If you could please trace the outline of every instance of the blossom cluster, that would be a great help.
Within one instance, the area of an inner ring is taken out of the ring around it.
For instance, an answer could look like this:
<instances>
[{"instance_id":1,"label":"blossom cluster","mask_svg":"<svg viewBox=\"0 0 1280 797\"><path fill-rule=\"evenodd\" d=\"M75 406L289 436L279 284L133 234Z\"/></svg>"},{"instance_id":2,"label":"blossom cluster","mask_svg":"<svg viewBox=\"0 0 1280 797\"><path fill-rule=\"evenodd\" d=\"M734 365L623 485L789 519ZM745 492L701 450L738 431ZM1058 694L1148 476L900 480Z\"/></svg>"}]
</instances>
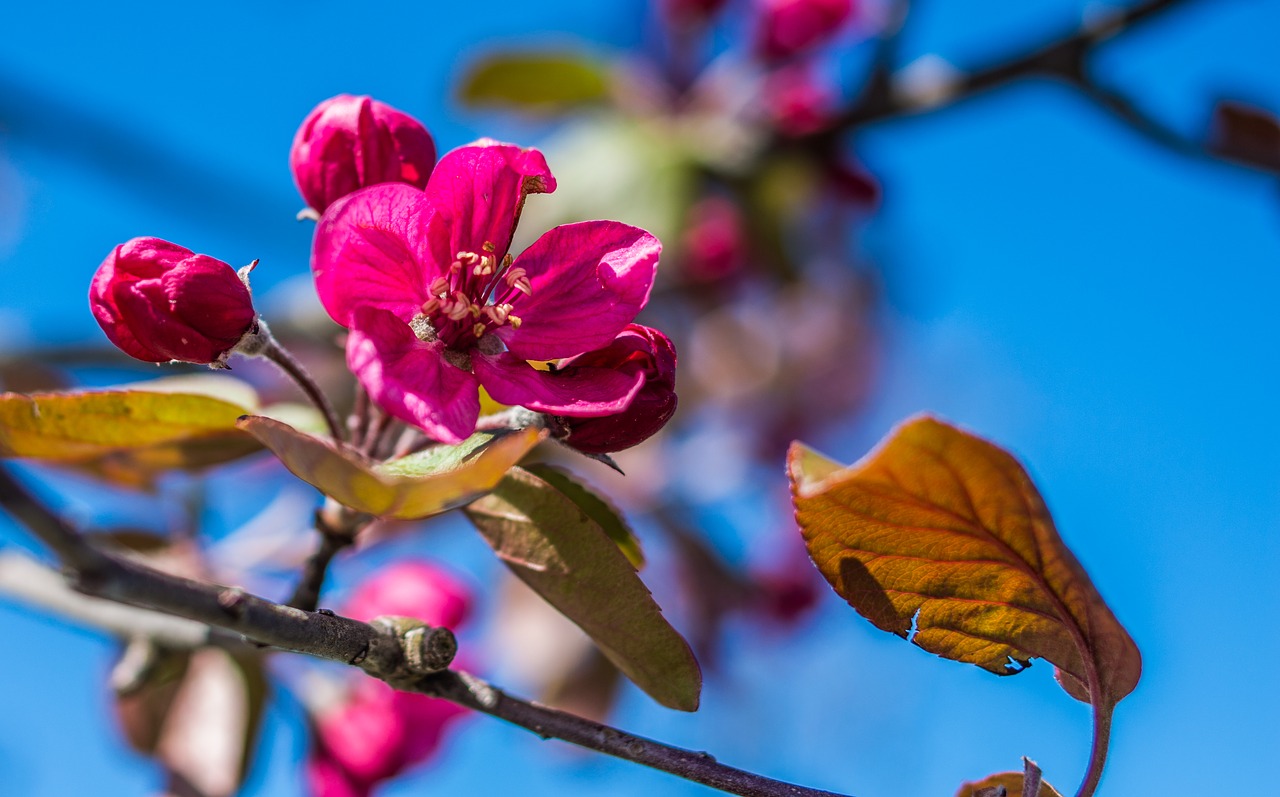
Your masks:
<instances>
[{"instance_id":1,"label":"blossom cluster","mask_svg":"<svg viewBox=\"0 0 1280 797\"><path fill-rule=\"evenodd\" d=\"M346 329L346 362L360 384L381 410L444 443L456 444L476 430L483 389L493 401L549 415L568 443L595 455L635 445L659 430L675 411L675 348L662 332L632 322L648 301L661 251L660 241L644 230L614 221L590 221L554 227L520 254L509 252L523 206L529 195L554 192L557 182L540 151L485 139L447 152L436 164L434 141L424 126L406 114L371 98L339 95L313 109L296 134L289 160L299 192L318 218L311 260L319 300L332 319ZM112 342L132 356L152 362L181 361L223 366L231 353L255 353L250 341L261 326L245 279L224 262L156 238L138 238L117 247L100 266L89 293L93 313Z\"/></svg>"}]
</instances>

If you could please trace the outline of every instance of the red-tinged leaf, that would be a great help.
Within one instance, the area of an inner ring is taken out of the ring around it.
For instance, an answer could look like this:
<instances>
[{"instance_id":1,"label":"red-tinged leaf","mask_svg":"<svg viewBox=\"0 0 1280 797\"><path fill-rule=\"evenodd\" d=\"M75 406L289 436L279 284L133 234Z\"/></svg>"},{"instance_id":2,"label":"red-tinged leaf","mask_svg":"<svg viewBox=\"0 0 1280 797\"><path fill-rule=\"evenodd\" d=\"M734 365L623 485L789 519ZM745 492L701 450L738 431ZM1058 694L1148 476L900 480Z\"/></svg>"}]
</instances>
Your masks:
<instances>
[{"instance_id":1,"label":"red-tinged leaf","mask_svg":"<svg viewBox=\"0 0 1280 797\"><path fill-rule=\"evenodd\" d=\"M235 428L236 419L252 408L199 391L199 383L189 383L181 393L165 379L124 389L60 393L0 394L0 457L18 457L75 467L112 482L133 487L150 487L158 474L175 469L192 470L233 460L261 449L257 442Z\"/></svg>"},{"instance_id":2,"label":"red-tinged leaf","mask_svg":"<svg viewBox=\"0 0 1280 797\"><path fill-rule=\"evenodd\" d=\"M992 797L1001 793L1007 797L1023 797L1024 773L1011 771L991 775L978 781L968 782L962 785L954 797ZM1063 797L1056 789L1046 782L1041 781L1037 795L1029 795L1026 797Z\"/></svg>"},{"instance_id":3,"label":"red-tinged leaf","mask_svg":"<svg viewBox=\"0 0 1280 797\"><path fill-rule=\"evenodd\" d=\"M348 445L307 434L277 420L260 416L243 417L237 425L273 451L293 474L348 507L380 517L416 520L466 504L491 490L515 464L547 434L531 428L507 433L479 432L457 446L442 446L385 463L375 463Z\"/></svg>"},{"instance_id":4,"label":"red-tinged leaf","mask_svg":"<svg viewBox=\"0 0 1280 797\"><path fill-rule=\"evenodd\" d=\"M255 746L267 689L267 681L260 656L250 654L235 655L218 648L203 648L193 653L181 683L167 710L154 753L180 787L175 793L194 793L206 797L230 797L237 792L247 771L250 756Z\"/></svg>"},{"instance_id":5,"label":"red-tinged leaf","mask_svg":"<svg viewBox=\"0 0 1280 797\"><path fill-rule=\"evenodd\" d=\"M797 517L812 558L836 591L876 626L907 639L914 620L918 630L910 640L926 650L1001 674L1017 673L1032 658L1044 658L1060 668L1063 685L1075 698L1110 707L1134 689L1141 672L1140 653L1058 534L1047 509L1029 476L1013 457L996 446L932 418L918 418L901 425L872 455L846 469L795 443L790 453L789 466Z\"/></svg>"},{"instance_id":6,"label":"red-tinged leaf","mask_svg":"<svg viewBox=\"0 0 1280 797\"><path fill-rule=\"evenodd\" d=\"M688 644L668 622L628 559L589 514L549 483L526 470L515 467L489 495L467 506L466 514L511 570L526 584L587 633L611 662L660 704L684 711L697 710L702 675Z\"/></svg>"}]
</instances>

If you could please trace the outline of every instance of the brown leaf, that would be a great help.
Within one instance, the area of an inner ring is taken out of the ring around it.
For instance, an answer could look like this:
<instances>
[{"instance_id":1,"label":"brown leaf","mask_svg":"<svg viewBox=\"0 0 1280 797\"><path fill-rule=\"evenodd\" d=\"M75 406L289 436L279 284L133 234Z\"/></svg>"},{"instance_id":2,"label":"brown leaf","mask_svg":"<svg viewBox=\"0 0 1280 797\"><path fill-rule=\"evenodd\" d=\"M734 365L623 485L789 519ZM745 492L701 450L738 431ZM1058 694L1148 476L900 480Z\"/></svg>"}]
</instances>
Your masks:
<instances>
[{"instance_id":1,"label":"brown leaf","mask_svg":"<svg viewBox=\"0 0 1280 797\"><path fill-rule=\"evenodd\" d=\"M1264 110L1234 101L1221 101L1214 108L1210 141L1211 149L1229 157L1274 170L1280 170L1280 122L1275 115Z\"/></svg>"},{"instance_id":2,"label":"brown leaf","mask_svg":"<svg viewBox=\"0 0 1280 797\"><path fill-rule=\"evenodd\" d=\"M491 494L465 507L467 516L513 572L543 598L587 633L610 661L655 700L668 707L688 711L697 710L701 686L701 672L692 651L678 632L669 624L633 566L592 516L552 485L524 469L513 468Z\"/></svg>"},{"instance_id":3,"label":"brown leaf","mask_svg":"<svg viewBox=\"0 0 1280 797\"><path fill-rule=\"evenodd\" d=\"M999 794L1001 788L1006 797L1022 797L1024 773L1011 771L991 775L978 781L964 783L956 793L955 797L983 797L990 795ZM1037 797L1063 797L1056 789L1046 782L1041 781Z\"/></svg>"},{"instance_id":4,"label":"brown leaf","mask_svg":"<svg viewBox=\"0 0 1280 797\"><path fill-rule=\"evenodd\" d=\"M791 447L789 465L796 515L812 558L835 590L872 623L940 656L974 664L1001 675L1019 672L1037 656L1059 667L1060 682L1071 695L1106 710L1134 689L1142 671L1139 651L1054 528L1049 512L1027 473L1012 456L996 446L935 419L922 417L906 422L865 459L846 469L797 443Z\"/></svg>"}]
</instances>

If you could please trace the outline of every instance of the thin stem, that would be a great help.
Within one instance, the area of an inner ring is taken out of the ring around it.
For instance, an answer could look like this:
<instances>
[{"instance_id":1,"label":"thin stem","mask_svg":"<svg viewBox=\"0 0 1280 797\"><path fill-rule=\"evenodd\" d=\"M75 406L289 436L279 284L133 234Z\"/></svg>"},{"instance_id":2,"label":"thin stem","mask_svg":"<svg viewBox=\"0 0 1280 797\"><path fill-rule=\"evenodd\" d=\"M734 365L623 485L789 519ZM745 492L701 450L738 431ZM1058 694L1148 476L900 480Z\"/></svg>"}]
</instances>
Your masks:
<instances>
[{"instance_id":1,"label":"thin stem","mask_svg":"<svg viewBox=\"0 0 1280 797\"><path fill-rule=\"evenodd\" d=\"M795 786L718 763L710 754L673 747L567 713L514 698L466 674L448 671L427 676L413 674L412 657L406 654L413 629L399 629L384 622L365 623L323 612L309 612L268 601L235 588L217 586L174 576L94 548L55 513L42 504L0 466L0 503L47 545L74 571L68 574L73 587L86 594L161 611L235 633L258 644L361 666L367 673L400 688L432 694L523 727L545 738L556 738L743 797L841 797L835 793Z\"/></svg>"},{"instance_id":2,"label":"thin stem","mask_svg":"<svg viewBox=\"0 0 1280 797\"><path fill-rule=\"evenodd\" d=\"M265 334L266 339L264 348L258 353L275 364L294 381L307 397L321 411L329 432L335 441L344 439L342 427L337 414L329 400L300 362L271 335L263 324L260 334Z\"/></svg>"},{"instance_id":3,"label":"thin stem","mask_svg":"<svg viewBox=\"0 0 1280 797\"><path fill-rule=\"evenodd\" d=\"M1076 797L1092 797L1096 790L1102 776L1109 750L1109 740L1114 706L1108 701L1102 700L1101 694L1090 694L1093 705L1093 727L1092 744L1089 763L1084 779L1076 794Z\"/></svg>"},{"instance_id":4,"label":"thin stem","mask_svg":"<svg viewBox=\"0 0 1280 797\"><path fill-rule=\"evenodd\" d=\"M286 605L305 611L315 611L318 605L320 595L329 565L336 554L351 543L352 537L334 534L319 530L319 543L316 549L307 559L294 591Z\"/></svg>"}]
</instances>

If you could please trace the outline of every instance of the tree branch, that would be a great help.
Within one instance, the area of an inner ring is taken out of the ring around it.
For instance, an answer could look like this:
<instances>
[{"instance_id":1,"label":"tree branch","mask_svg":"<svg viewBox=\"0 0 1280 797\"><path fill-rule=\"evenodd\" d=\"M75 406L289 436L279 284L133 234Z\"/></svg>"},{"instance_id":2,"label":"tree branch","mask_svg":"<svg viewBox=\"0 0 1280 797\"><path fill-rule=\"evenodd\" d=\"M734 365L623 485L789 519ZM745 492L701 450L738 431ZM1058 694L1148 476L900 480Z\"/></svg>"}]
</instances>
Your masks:
<instances>
[{"instance_id":1,"label":"tree branch","mask_svg":"<svg viewBox=\"0 0 1280 797\"><path fill-rule=\"evenodd\" d=\"M1189 0L1150 0L1127 8L1107 11L1067 33L1014 55L967 72L923 76L924 86L911 77L911 67L891 73L891 59L903 18L892 19L892 27L881 39L866 90L824 130L815 133L807 139L820 147L832 147L839 137L852 130L869 124L946 108L1024 78L1047 77L1058 78L1113 115L1118 120L1155 143L1177 153L1227 163L1278 176L1280 169L1272 162L1214 151L1206 142L1184 135L1147 113L1122 92L1102 84L1090 75L1089 61L1100 46L1117 35L1133 29ZM905 2L899 13L906 14Z\"/></svg>"},{"instance_id":2,"label":"tree branch","mask_svg":"<svg viewBox=\"0 0 1280 797\"><path fill-rule=\"evenodd\" d=\"M842 797L834 793L796 786L721 764L708 754L666 745L567 713L512 697L465 673L439 670L450 662L456 643L446 629L429 629L406 618L378 618L369 624L325 612L310 612L268 601L235 588L212 585L173 576L93 547L66 522L31 495L6 468L0 466L0 503L58 555L68 570L66 574L72 587L83 593L182 617L241 635L250 642L355 665L395 687L434 695L512 723L546 738L555 738L745 797Z\"/></svg>"}]
</instances>

